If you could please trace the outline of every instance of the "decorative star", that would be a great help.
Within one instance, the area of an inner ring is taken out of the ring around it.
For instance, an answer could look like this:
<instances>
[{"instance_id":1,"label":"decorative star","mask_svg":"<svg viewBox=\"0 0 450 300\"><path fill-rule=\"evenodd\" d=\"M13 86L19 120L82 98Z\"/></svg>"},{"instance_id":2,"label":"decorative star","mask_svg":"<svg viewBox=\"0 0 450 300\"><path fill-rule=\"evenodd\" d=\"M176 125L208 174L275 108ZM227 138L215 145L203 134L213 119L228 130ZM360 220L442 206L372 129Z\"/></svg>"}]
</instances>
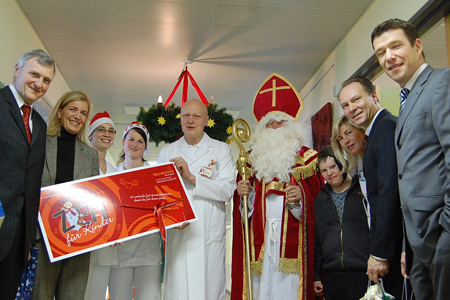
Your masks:
<instances>
[{"instance_id":1,"label":"decorative star","mask_svg":"<svg viewBox=\"0 0 450 300\"><path fill-rule=\"evenodd\" d=\"M161 116L161 117L158 118L158 123L163 126L166 122L165 118Z\"/></svg>"},{"instance_id":2,"label":"decorative star","mask_svg":"<svg viewBox=\"0 0 450 300\"><path fill-rule=\"evenodd\" d=\"M210 128L214 127L215 123L216 122L212 119L209 119L208 122L207 126Z\"/></svg>"},{"instance_id":3,"label":"decorative star","mask_svg":"<svg viewBox=\"0 0 450 300\"><path fill-rule=\"evenodd\" d=\"M232 136L230 139L229 137L226 141L227 144L232 144L230 143L234 142L234 138Z\"/></svg>"},{"instance_id":4,"label":"decorative star","mask_svg":"<svg viewBox=\"0 0 450 300\"><path fill-rule=\"evenodd\" d=\"M181 114L179 112L176 116L176 119L180 119L181 118Z\"/></svg>"},{"instance_id":5,"label":"decorative star","mask_svg":"<svg viewBox=\"0 0 450 300\"><path fill-rule=\"evenodd\" d=\"M230 125L226 130L227 134L230 134L228 135L232 134L232 128Z\"/></svg>"}]
</instances>

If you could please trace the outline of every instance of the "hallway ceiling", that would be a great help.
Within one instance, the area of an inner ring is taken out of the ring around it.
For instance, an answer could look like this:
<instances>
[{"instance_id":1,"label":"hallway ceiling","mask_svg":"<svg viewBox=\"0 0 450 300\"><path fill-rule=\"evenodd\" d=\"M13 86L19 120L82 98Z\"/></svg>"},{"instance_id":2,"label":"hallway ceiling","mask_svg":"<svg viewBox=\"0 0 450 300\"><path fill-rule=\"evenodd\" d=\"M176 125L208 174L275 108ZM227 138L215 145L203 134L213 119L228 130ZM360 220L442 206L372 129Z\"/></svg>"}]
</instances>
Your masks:
<instances>
[{"instance_id":1,"label":"hallway ceiling","mask_svg":"<svg viewBox=\"0 0 450 300\"><path fill-rule=\"evenodd\" d=\"M21 7L52 57L56 60L59 69L72 90L83 90L93 99L95 112L107 110L118 126L119 136L126 125L135 120L135 115L125 113L124 106L136 107L153 105L160 94L165 101L174 87L183 67L182 61L188 59L194 62L187 67L207 98L214 97L216 104L253 123L251 108L254 96L261 84L271 73L276 72L287 78L299 91L372 2L371 0L207 0L159 0L16 0ZM172 100L177 104L181 105L181 87ZM190 85L188 98L198 97ZM115 147L120 151L121 143L117 140Z\"/></svg>"}]
</instances>

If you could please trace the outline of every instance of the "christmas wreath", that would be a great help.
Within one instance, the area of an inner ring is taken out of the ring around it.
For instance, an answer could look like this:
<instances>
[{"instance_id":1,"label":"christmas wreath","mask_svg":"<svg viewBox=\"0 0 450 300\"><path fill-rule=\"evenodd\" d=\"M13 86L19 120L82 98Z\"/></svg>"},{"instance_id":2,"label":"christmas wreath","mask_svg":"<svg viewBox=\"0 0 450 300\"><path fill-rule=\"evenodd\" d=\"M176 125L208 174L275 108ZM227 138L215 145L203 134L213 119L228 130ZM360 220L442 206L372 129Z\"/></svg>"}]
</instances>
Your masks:
<instances>
[{"instance_id":1,"label":"christmas wreath","mask_svg":"<svg viewBox=\"0 0 450 300\"><path fill-rule=\"evenodd\" d=\"M172 103L166 107L161 104L154 104L147 110L141 107L136 119L147 127L150 132L150 140L158 146L160 142L171 143L183 136L180 121L180 117L181 107ZM233 123L233 117L223 108L218 109L217 104L209 103L208 108L209 120L207 125L204 130L211 138L230 143L229 135L230 136L232 132L231 127Z\"/></svg>"}]
</instances>

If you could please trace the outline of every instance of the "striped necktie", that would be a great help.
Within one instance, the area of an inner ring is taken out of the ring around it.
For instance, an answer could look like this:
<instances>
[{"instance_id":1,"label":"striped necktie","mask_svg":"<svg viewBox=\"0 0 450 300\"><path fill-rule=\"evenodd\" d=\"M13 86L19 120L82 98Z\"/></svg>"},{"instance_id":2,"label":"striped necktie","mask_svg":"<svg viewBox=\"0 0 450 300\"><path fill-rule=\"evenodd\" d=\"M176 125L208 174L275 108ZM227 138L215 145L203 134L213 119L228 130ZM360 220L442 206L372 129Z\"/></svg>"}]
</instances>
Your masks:
<instances>
[{"instance_id":1,"label":"striped necktie","mask_svg":"<svg viewBox=\"0 0 450 300\"><path fill-rule=\"evenodd\" d=\"M400 93L400 112L402 111L406 103L407 98L410 91L409 89L405 88L403 88Z\"/></svg>"},{"instance_id":2,"label":"striped necktie","mask_svg":"<svg viewBox=\"0 0 450 300\"><path fill-rule=\"evenodd\" d=\"M22 115L26 130L27 135L28 143L31 144L31 132L29 124L29 119L31 111L31 106L27 105L22 105L21 110L22 108L23 115Z\"/></svg>"}]
</instances>

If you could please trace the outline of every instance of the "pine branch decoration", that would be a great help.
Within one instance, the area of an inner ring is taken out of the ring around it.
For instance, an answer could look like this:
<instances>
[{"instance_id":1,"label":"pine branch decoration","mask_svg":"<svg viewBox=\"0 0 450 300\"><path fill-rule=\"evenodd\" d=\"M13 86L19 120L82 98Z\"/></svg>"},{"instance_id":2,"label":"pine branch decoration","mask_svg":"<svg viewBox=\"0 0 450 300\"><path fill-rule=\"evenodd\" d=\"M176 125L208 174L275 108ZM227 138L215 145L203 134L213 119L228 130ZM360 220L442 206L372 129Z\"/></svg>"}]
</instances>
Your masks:
<instances>
[{"instance_id":1,"label":"pine branch decoration","mask_svg":"<svg viewBox=\"0 0 450 300\"><path fill-rule=\"evenodd\" d=\"M181 107L172 103L165 107L161 104L154 104L147 110L141 107L136 119L147 127L150 133L150 141L155 143L157 147L161 142L170 143L179 139L183 134L181 129L180 118ZM229 113L227 113L225 108L218 109L218 104L209 104L208 109L209 118L215 121L209 124L215 124L211 127L205 126L204 130L211 138L226 142L230 134L228 129L232 126L233 118ZM158 122L162 116L165 120L165 122Z\"/></svg>"}]
</instances>

